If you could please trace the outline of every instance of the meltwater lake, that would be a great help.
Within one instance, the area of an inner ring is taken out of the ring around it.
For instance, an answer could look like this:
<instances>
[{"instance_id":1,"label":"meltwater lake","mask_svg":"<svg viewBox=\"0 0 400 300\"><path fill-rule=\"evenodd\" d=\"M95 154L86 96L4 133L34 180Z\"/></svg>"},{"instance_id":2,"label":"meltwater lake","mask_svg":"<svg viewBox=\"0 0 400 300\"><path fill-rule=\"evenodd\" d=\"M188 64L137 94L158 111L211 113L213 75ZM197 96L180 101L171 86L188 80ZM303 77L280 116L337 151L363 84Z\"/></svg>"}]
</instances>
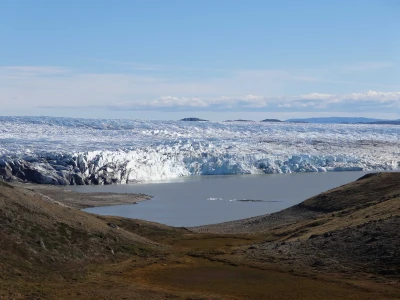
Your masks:
<instances>
[{"instance_id":1,"label":"meltwater lake","mask_svg":"<svg viewBox=\"0 0 400 300\"><path fill-rule=\"evenodd\" d=\"M135 205L119 205L84 209L88 212L103 215L109 215L140 219L157 222L173 226L194 226L217 223L273 213L299 203L304 200L319 193L356 180L368 172L329 172L327 173L303 173L259 175L201 176L182 177L178 179L158 182L140 183L127 185L77 186L71 187L72 190L85 193L98 192L127 193L142 193L154 196L151 200L141 202ZM239 201L237 200L261 200L259 201Z\"/></svg>"}]
</instances>

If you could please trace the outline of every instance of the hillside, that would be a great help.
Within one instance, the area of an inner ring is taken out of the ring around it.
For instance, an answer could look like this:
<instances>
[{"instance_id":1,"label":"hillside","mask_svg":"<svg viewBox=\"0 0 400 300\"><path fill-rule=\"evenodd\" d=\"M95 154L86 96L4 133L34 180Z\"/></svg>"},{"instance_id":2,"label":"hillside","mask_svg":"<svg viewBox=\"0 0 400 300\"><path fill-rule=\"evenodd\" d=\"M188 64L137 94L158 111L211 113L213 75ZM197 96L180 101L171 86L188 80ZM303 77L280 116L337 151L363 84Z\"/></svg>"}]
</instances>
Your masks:
<instances>
[{"instance_id":1,"label":"hillside","mask_svg":"<svg viewBox=\"0 0 400 300\"><path fill-rule=\"evenodd\" d=\"M358 210L384 202L389 200L393 200L397 201L400 196L400 178L399 173L377 173L373 174L367 174L356 181L347 185L333 189L306 200L300 204L300 206L310 210L324 212L332 212L351 209Z\"/></svg>"},{"instance_id":2,"label":"hillside","mask_svg":"<svg viewBox=\"0 0 400 300\"><path fill-rule=\"evenodd\" d=\"M66 206L61 204L47 203L38 195L34 195L29 191L0 181L0 285L0 299L17 299L21 298L34 299L40 299L49 293L50 286L41 283L49 281L64 285L76 282L85 277L91 271L89 266L123 260L133 255L141 256L159 252L163 249L159 244L118 227L114 224L99 219L94 216Z\"/></svg>"},{"instance_id":3,"label":"hillside","mask_svg":"<svg viewBox=\"0 0 400 300\"><path fill-rule=\"evenodd\" d=\"M50 202L34 189L0 182L0 299L395 299L400 293L400 229L400 173L384 173L366 177L353 183L322 193L286 210L270 215L232 222L189 229L171 227L151 222L115 217L102 217L89 214L68 206L67 199L62 203Z\"/></svg>"},{"instance_id":4,"label":"hillside","mask_svg":"<svg viewBox=\"0 0 400 300\"><path fill-rule=\"evenodd\" d=\"M329 214L333 212L338 212L333 216L347 215L351 212L357 212L362 214L368 211L373 207L377 212L387 205L396 209L391 213L398 214L397 207L400 206L400 173L382 173L368 174L356 181L345 185L322 193L304 201L299 204L276 213L235 221L196 227L192 229L201 232L230 233L228 232L240 233L262 232L277 227L282 227L318 217L331 215ZM367 218L371 219L378 218L379 215L372 214ZM384 211L382 217L386 216L390 212ZM343 219L333 218L334 222ZM356 219L351 221L355 223Z\"/></svg>"},{"instance_id":5,"label":"hillside","mask_svg":"<svg viewBox=\"0 0 400 300\"><path fill-rule=\"evenodd\" d=\"M277 262L281 264L302 267L313 267L316 271L333 272L341 272L347 274L355 274L366 273L372 276L391 276L398 281L400 277L400 173L377 173L367 175L352 183L325 192L304 201L297 205L274 214L256 217L248 219L194 228L196 232L234 233L259 232L264 234L266 241L254 244L249 248L241 249L241 254L252 260L259 261Z\"/></svg>"}]
</instances>

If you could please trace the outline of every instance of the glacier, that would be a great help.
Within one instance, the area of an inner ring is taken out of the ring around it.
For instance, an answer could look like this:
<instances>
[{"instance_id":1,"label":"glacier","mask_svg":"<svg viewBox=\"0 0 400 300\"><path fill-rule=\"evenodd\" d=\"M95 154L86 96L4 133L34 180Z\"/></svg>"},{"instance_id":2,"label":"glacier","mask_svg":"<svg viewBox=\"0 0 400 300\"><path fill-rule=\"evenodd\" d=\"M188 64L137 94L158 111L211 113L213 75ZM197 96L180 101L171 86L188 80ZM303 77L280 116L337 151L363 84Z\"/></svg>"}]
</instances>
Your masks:
<instances>
[{"instance_id":1,"label":"glacier","mask_svg":"<svg viewBox=\"0 0 400 300\"><path fill-rule=\"evenodd\" d=\"M141 181L163 180L182 176L201 175L245 174L379 170L394 170L400 167L400 126L391 125L343 124L273 123L263 122L202 122L90 119L47 117L0 117L0 175L3 179L62 185L79 184L123 184Z\"/></svg>"}]
</instances>

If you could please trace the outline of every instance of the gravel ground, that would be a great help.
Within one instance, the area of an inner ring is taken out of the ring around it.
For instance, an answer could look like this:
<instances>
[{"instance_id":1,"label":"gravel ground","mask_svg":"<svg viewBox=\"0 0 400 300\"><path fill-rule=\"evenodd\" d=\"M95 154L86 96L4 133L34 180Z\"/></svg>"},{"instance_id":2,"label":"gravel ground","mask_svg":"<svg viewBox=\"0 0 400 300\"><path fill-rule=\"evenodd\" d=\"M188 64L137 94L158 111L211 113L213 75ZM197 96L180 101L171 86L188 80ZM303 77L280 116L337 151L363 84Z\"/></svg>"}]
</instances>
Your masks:
<instances>
[{"instance_id":1,"label":"gravel ground","mask_svg":"<svg viewBox=\"0 0 400 300\"><path fill-rule=\"evenodd\" d=\"M312 236L307 240L287 241L277 243L273 242L268 242L251 246L243 252L248 258L259 261L272 262L278 262L282 264L309 267L321 272L330 272L351 273L355 271L375 274L400 279L400 216L393 216L386 219L371 221L359 226L346 228L326 233L322 235Z\"/></svg>"},{"instance_id":2,"label":"gravel ground","mask_svg":"<svg viewBox=\"0 0 400 300\"><path fill-rule=\"evenodd\" d=\"M21 187L25 189L33 195L40 195L45 201L58 203L67 206L82 209L91 207L130 204L136 204L142 201L149 200L153 197L152 196L141 194L133 194L129 193L125 194L107 193L80 193L69 190L65 187L49 185L26 184L16 183L11 184L16 187Z\"/></svg>"}]
</instances>

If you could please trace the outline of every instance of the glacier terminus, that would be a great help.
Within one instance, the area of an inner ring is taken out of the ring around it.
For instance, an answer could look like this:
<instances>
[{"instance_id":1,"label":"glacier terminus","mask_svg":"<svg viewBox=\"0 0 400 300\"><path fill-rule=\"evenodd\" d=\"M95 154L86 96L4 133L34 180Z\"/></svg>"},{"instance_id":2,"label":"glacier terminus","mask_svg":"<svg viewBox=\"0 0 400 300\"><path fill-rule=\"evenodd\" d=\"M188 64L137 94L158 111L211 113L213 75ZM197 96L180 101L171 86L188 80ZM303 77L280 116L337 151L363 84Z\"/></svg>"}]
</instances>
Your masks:
<instances>
[{"instance_id":1,"label":"glacier terminus","mask_svg":"<svg viewBox=\"0 0 400 300\"><path fill-rule=\"evenodd\" d=\"M0 117L0 175L5 180L11 180L60 185L111 184L115 183L124 184L142 181L161 180L193 175L251 174L274 173L381 170L394 170L400 167L400 126L392 125L348 124L327 124L248 122L201 122L89 119L60 118L56 117Z\"/></svg>"}]
</instances>

